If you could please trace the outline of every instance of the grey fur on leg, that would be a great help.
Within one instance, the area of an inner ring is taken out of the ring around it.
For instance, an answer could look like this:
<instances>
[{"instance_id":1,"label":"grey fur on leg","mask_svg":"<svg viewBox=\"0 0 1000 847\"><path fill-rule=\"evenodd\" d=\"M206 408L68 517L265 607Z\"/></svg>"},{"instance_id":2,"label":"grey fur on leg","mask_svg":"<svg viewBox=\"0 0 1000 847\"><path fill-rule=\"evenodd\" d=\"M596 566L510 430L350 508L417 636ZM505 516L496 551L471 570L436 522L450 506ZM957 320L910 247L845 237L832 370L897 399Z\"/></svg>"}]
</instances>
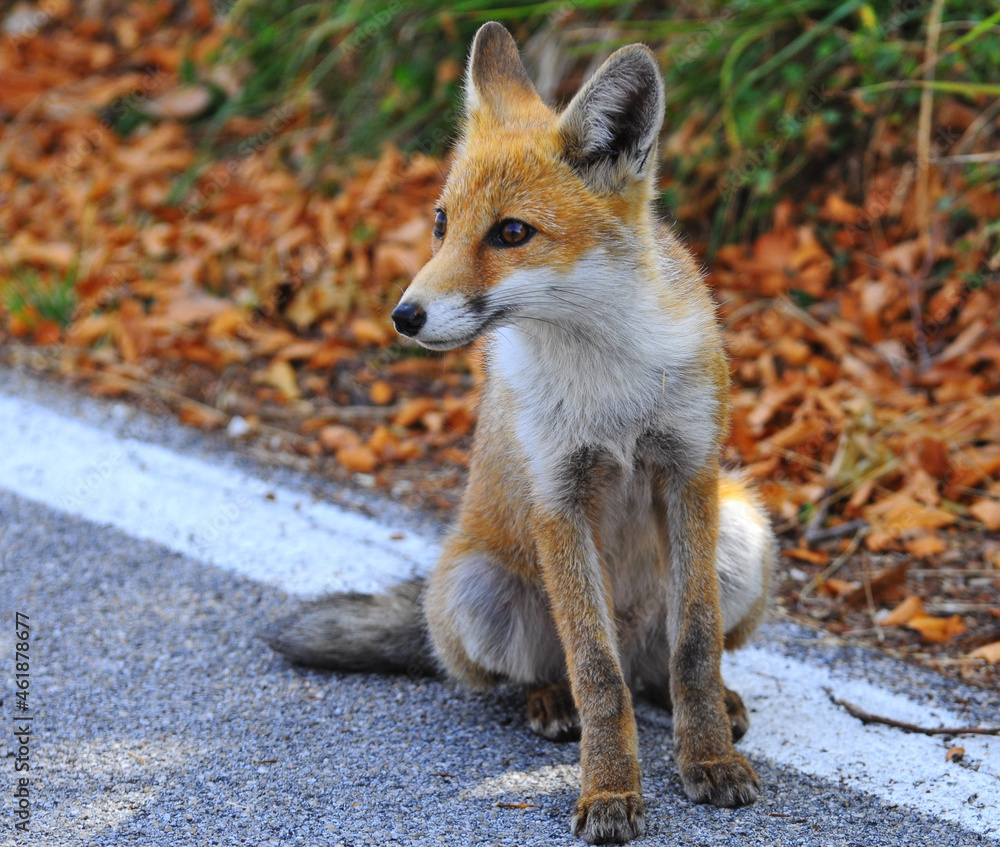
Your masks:
<instances>
[{"instance_id":1,"label":"grey fur on leg","mask_svg":"<svg viewBox=\"0 0 1000 847\"><path fill-rule=\"evenodd\" d=\"M294 663L328 669L385 673L405 673L417 676L435 675L440 668L433 655L422 609L423 579L413 579L395 586L382 594L343 593L325 597L271 628L267 634L271 647Z\"/></svg>"}]
</instances>

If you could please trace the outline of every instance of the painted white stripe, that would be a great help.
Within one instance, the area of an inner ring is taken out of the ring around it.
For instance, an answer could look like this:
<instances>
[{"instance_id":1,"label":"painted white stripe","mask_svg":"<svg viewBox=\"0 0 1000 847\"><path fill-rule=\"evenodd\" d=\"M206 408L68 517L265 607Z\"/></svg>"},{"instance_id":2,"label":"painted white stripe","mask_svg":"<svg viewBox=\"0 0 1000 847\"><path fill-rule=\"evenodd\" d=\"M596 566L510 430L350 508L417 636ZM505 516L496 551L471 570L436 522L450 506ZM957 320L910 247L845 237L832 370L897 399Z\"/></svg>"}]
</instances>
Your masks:
<instances>
[{"instance_id":1,"label":"painted white stripe","mask_svg":"<svg viewBox=\"0 0 1000 847\"><path fill-rule=\"evenodd\" d=\"M738 747L751 758L760 757L865 794L873 794L892 804L905 805L925 815L954 822L974 832L1000 839L1000 738L971 735L952 740L903 732L885 725L864 725L830 700L825 690L870 712L929 727L970 725L968 718L943 709L930 708L862 681L833 677L829 670L779 655L758 645L725 656L723 670L726 683L741 694L751 711L751 728ZM947 749L953 745L964 747L965 757L962 763L946 760Z\"/></svg>"},{"instance_id":2,"label":"painted white stripe","mask_svg":"<svg viewBox=\"0 0 1000 847\"><path fill-rule=\"evenodd\" d=\"M395 541L393 531L376 522L231 469L216 467L144 442L121 438L0 392L0 487L94 522L109 524L137 538L151 540L192 558L279 586L292 593L309 597L331 590L372 590L399 576L426 570L438 552L435 543L410 533ZM828 670L784 657L759 645L725 658L724 676L752 708L752 728L740 745L752 758L761 758L965 827L1000 840L1000 738L967 736L956 742L966 750L964 765L944 760L948 742L878 726L865 726L828 700L826 688L870 711L925 725L966 724L962 716L929 707L862 682L835 678ZM552 775L546 769L516 776L524 788L537 781L551 786ZM503 786L483 783L479 790L488 794L504 790Z\"/></svg>"},{"instance_id":3,"label":"painted white stripe","mask_svg":"<svg viewBox=\"0 0 1000 847\"><path fill-rule=\"evenodd\" d=\"M373 590L391 580L430 566L437 548L411 533L397 533L370 519L315 500L310 495L267 484L240 471L210 465L145 442L122 438L19 399L0 393L0 488L97 523L109 524L134 537L152 541L197 560L279 586L292 593L308 596L344 589Z\"/></svg>"}]
</instances>

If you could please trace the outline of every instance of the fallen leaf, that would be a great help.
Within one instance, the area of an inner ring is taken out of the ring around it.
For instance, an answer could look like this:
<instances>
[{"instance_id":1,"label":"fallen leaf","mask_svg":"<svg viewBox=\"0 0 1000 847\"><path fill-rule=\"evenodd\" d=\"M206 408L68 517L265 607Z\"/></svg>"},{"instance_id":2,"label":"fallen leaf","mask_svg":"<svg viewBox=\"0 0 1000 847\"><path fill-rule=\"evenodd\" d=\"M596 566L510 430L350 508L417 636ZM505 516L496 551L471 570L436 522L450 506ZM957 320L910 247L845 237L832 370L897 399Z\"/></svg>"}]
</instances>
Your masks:
<instances>
[{"instance_id":1,"label":"fallen leaf","mask_svg":"<svg viewBox=\"0 0 1000 847\"><path fill-rule=\"evenodd\" d=\"M224 413L199 405L186 403L181 406L178 417L181 423L205 429L217 429L226 424L228 418Z\"/></svg>"},{"instance_id":2,"label":"fallen leaf","mask_svg":"<svg viewBox=\"0 0 1000 847\"><path fill-rule=\"evenodd\" d=\"M834 597L839 597L850 594L857 591L860 587L859 583L846 581L835 578L831 578L824 581L822 585L822 591L827 594Z\"/></svg>"},{"instance_id":3,"label":"fallen leaf","mask_svg":"<svg viewBox=\"0 0 1000 847\"><path fill-rule=\"evenodd\" d=\"M389 404L394 399L394 391L391 385L382 380L377 380L370 386L369 395L373 404L381 406Z\"/></svg>"},{"instance_id":4,"label":"fallen leaf","mask_svg":"<svg viewBox=\"0 0 1000 847\"><path fill-rule=\"evenodd\" d=\"M910 595L898 605L885 617L878 621L879 626L897 626L906 624L911 620L916 617L925 615L923 604L921 599L915 595Z\"/></svg>"},{"instance_id":5,"label":"fallen leaf","mask_svg":"<svg viewBox=\"0 0 1000 847\"><path fill-rule=\"evenodd\" d=\"M988 530L993 531L1000 529L1000 501L989 499L980 499L971 505L967 511L983 523Z\"/></svg>"},{"instance_id":6,"label":"fallen leaf","mask_svg":"<svg viewBox=\"0 0 1000 847\"><path fill-rule=\"evenodd\" d=\"M795 548L783 551L782 556L814 564L824 565L830 562L830 555L825 551L816 551L805 548Z\"/></svg>"},{"instance_id":7,"label":"fallen leaf","mask_svg":"<svg viewBox=\"0 0 1000 847\"><path fill-rule=\"evenodd\" d=\"M335 424L322 427L319 434L319 441L324 448L332 452L347 448L351 448L361 446L362 442L358 434L353 430L345 426Z\"/></svg>"},{"instance_id":8,"label":"fallen leaf","mask_svg":"<svg viewBox=\"0 0 1000 847\"><path fill-rule=\"evenodd\" d=\"M383 345L388 341L391 336L388 328L370 319L364 318L357 318L351 322L350 329L357 342L361 344Z\"/></svg>"},{"instance_id":9,"label":"fallen leaf","mask_svg":"<svg viewBox=\"0 0 1000 847\"><path fill-rule=\"evenodd\" d=\"M933 643L945 643L967 631L958 615L954 615L948 618L944 618L926 615L917 615L902 625L919 632L923 641Z\"/></svg>"},{"instance_id":10,"label":"fallen leaf","mask_svg":"<svg viewBox=\"0 0 1000 847\"><path fill-rule=\"evenodd\" d=\"M852 225L856 224L863 213L862 209L850 203L837 193L831 193L826 196L824 204L819 214L821 218L837 223Z\"/></svg>"},{"instance_id":11,"label":"fallen leaf","mask_svg":"<svg viewBox=\"0 0 1000 847\"><path fill-rule=\"evenodd\" d=\"M336 457L339 463L349 470L360 473L371 473L377 465L378 458L373 450L366 446L362 445L355 447L344 447L336 451Z\"/></svg>"},{"instance_id":12,"label":"fallen leaf","mask_svg":"<svg viewBox=\"0 0 1000 847\"><path fill-rule=\"evenodd\" d=\"M959 762L963 759L965 752L964 748L956 746L951 746L946 753L946 761L954 761Z\"/></svg>"},{"instance_id":13,"label":"fallen leaf","mask_svg":"<svg viewBox=\"0 0 1000 847\"><path fill-rule=\"evenodd\" d=\"M863 586L859 588L846 598L848 605L859 607L865 604L870 591L873 602L878 603L898 600L902 593L902 588L910 565L910 561L904 561L892 567L878 571L870 578L867 591Z\"/></svg>"},{"instance_id":14,"label":"fallen leaf","mask_svg":"<svg viewBox=\"0 0 1000 847\"><path fill-rule=\"evenodd\" d=\"M367 442L367 446L377 454L384 460L388 458L387 453L395 451L399 444L399 440L385 425L379 425L373 432Z\"/></svg>"},{"instance_id":15,"label":"fallen leaf","mask_svg":"<svg viewBox=\"0 0 1000 847\"><path fill-rule=\"evenodd\" d=\"M275 359L268 367L263 374L259 376L258 380L277 389L287 400L296 400L302 395L297 383L295 371L293 367L289 362Z\"/></svg>"},{"instance_id":16,"label":"fallen leaf","mask_svg":"<svg viewBox=\"0 0 1000 847\"><path fill-rule=\"evenodd\" d=\"M432 410L436 407L436 402L433 398L427 397L420 397L407 401L396 415L393 422L397 426L405 428L412 426L418 422L428 412Z\"/></svg>"},{"instance_id":17,"label":"fallen leaf","mask_svg":"<svg viewBox=\"0 0 1000 847\"><path fill-rule=\"evenodd\" d=\"M925 535L918 538L906 541L904 544L906 550L917 558L927 558L942 553L947 549L946 545L938 536L932 535Z\"/></svg>"},{"instance_id":18,"label":"fallen leaf","mask_svg":"<svg viewBox=\"0 0 1000 847\"><path fill-rule=\"evenodd\" d=\"M990 663L1000 663L1000 641L998 641L981 646L975 649L968 654L968 658L979 659L984 659Z\"/></svg>"},{"instance_id":19,"label":"fallen leaf","mask_svg":"<svg viewBox=\"0 0 1000 847\"><path fill-rule=\"evenodd\" d=\"M189 326L208 321L232 310L232 304L224 299L197 294L186 297L174 299L166 308L164 315L168 320L182 325Z\"/></svg>"},{"instance_id":20,"label":"fallen leaf","mask_svg":"<svg viewBox=\"0 0 1000 847\"><path fill-rule=\"evenodd\" d=\"M145 103L145 110L150 116L160 119L185 120L193 120L204 114L211 106L213 99L211 90L202 85L191 85L175 89Z\"/></svg>"}]
</instances>

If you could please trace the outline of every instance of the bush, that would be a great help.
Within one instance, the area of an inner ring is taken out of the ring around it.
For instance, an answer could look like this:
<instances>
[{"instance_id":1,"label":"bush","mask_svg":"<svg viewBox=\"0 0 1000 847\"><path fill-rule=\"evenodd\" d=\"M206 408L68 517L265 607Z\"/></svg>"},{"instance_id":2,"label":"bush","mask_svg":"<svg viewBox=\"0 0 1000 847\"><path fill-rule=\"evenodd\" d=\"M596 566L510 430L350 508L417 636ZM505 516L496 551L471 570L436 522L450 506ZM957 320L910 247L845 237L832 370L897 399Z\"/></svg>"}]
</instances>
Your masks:
<instances>
[{"instance_id":1,"label":"bush","mask_svg":"<svg viewBox=\"0 0 1000 847\"><path fill-rule=\"evenodd\" d=\"M680 2L664 13L661 4L597 0L534 3L514 2L497 9L484 0L351 1L336 3L289 0L242 0L231 9L230 57L248 60L254 70L234 108L256 114L305 92L338 121L328 153L373 153L385 142L433 154L444 153L454 131L464 59L475 30L484 20L501 19L528 49L529 66L543 54L558 77L545 87L557 102L572 93L595 58L626 42L649 42L662 61L668 92L663 199L686 222L709 222L702 233L716 245L726 238L753 234L779 197L807 185L832 162L857 160L864 155L874 125L898 133L899 149L910 156L922 89L930 3L913 0L846 0L713 0ZM980 109L1000 94L993 78L1000 14L977 0L954 0L944 5L934 88L956 101ZM972 179L997 181L996 167L977 164ZM946 151L948 138L940 135L938 149Z\"/></svg>"}]
</instances>

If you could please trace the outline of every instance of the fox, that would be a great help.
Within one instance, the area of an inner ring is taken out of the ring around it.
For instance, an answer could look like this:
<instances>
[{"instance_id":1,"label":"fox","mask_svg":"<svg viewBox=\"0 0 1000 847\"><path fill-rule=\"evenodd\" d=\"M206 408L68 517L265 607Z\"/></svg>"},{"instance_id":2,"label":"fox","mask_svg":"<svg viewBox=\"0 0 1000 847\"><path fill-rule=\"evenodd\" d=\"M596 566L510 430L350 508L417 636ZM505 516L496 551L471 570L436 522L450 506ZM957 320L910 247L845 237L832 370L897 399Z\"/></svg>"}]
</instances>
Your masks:
<instances>
[{"instance_id":1,"label":"fox","mask_svg":"<svg viewBox=\"0 0 1000 847\"><path fill-rule=\"evenodd\" d=\"M755 802L761 788L751 763L733 746L750 726L746 706L721 680L721 653L744 644L765 614L776 546L769 519L754 490L736 473L723 469L720 454L729 419L730 372L712 297L695 258L654 212L658 139L666 110L663 78L653 52L639 43L614 51L561 112L545 104L533 86L512 35L498 22L483 24L474 38L465 76L464 121L433 221L432 254L390 314L398 332L431 350L448 350L482 340L485 361L468 481L455 521L432 572L377 594L334 594L294 618L271 643L295 663L352 671L440 673L478 689L506 683L524 687L529 729L551 741L580 740L581 789L571 817L571 832L592 844L627 842L645 835L645 821L633 693L672 711L673 757L688 798L730 808Z\"/></svg>"}]
</instances>

